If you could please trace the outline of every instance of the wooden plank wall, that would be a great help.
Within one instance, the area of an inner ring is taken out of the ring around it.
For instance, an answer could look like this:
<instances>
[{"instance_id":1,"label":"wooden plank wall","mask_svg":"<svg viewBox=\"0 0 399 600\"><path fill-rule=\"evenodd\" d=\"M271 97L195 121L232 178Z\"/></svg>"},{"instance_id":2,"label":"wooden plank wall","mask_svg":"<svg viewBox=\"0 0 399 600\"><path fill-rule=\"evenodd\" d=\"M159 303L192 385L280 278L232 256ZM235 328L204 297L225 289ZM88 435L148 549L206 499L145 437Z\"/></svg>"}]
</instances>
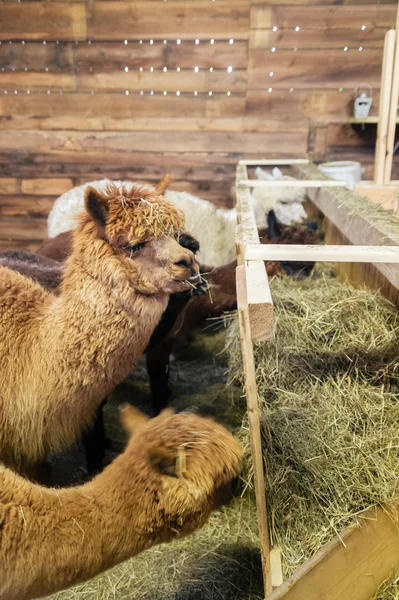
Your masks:
<instances>
[{"instance_id":1,"label":"wooden plank wall","mask_svg":"<svg viewBox=\"0 0 399 600\"><path fill-rule=\"evenodd\" d=\"M46 234L46 217L56 196L74 185L104 176L154 182L167 170L174 176L174 188L190 191L221 205L229 205L235 165L240 156L305 156L308 151L317 152L326 145L371 159L368 141L344 125L352 111L353 88L365 80L374 87L373 114L377 113L384 32L395 23L396 5L395 1L345 0L339 4L332 0L79 0L68 2L61 0L11 0L0 3L0 248L13 245L34 248Z\"/></svg>"}]
</instances>

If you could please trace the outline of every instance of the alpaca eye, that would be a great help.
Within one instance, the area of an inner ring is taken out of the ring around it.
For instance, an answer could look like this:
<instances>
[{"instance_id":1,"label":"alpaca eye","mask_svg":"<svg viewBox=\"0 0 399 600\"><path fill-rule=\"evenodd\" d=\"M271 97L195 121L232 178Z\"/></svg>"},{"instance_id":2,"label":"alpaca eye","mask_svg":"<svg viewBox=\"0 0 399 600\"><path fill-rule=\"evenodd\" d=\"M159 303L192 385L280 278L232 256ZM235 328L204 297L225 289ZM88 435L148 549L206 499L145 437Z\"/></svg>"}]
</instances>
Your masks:
<instances>
[{"instance_id":1,"label":"alpaca eye","mask_svg":"<svg viewBox=\"0 0 399 600\"><path fill-rule=\"evenodd\" d=\"M129 245L125 246L125 250L131 253L136 253L142 249L145 245L145 243L144 242L133 245Z\"/></svg>"}]
</instances>

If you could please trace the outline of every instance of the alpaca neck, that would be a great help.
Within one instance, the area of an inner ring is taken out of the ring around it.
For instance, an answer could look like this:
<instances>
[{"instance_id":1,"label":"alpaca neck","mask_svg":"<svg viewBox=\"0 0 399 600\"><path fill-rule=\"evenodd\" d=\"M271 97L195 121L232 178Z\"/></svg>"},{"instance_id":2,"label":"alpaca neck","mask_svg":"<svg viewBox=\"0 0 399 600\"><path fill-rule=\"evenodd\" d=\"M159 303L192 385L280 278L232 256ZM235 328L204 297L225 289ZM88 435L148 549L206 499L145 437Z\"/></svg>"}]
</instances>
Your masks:
<instances>
[{"instance_id":1,"label":"alpaca neck","mask_svg":"<svg viewBox=\"0 0 399 600\"><path fill-rule=\"evenodd\" d=\"M67 264L66 272L63 279L60 297L55 301L51 324L59 332L58 341L67 360L91 371L101 386L107 378L112 388L129 374L136 360L144 351L155 328L158 323L167 304L168 294L146 295L137 292L135 285L120 273L120 265L109 246L100 240L96 240L96 252L88 245L79 244ZM75 350L80 347L80 353Z\"/></svg>"}]
</instances>

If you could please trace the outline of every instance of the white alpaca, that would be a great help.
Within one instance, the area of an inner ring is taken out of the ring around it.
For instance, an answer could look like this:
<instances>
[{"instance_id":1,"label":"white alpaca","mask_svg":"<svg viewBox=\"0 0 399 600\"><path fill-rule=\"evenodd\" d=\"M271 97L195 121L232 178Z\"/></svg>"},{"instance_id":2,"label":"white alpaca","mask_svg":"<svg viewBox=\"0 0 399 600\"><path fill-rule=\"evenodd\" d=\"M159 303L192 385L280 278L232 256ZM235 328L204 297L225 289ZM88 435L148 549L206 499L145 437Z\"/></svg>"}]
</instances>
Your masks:
<instances>
[{"instance_id":1,"label":"white alpaca","mask_svg":"<svg viewBox=\"0 0 399 600\"><path fill-rule=\"evenodd\" d=\"M211 203L185 192L167 190L165 194L166 198L177 206L185 214L186 230L196 237L200 244L200 251L197 256L200 263L210 266L221 266L234 260L236 253L235 243L236 209L229 210L218 208ZM266 213L274 207L277 217L282 223L289 224L293 221L300 222L307 217L301 204L303 200L303 191L291 188L265 189L255 188L252 194L253 206L258 227L266 228ZM76 224L76 216L83 210L84 198L84 191L88 185L100 190L104 189L112 181L105 179L87 183L69 190L60 196L55 202L48 218L48 236L52 237L75 228ZM261 169L257 169L256 173L259 178L286 179L279 169L275 170L270 175ZM113 181L118 187L123 185L129 189L134 182Z\"/></svg>"}]
</instances>

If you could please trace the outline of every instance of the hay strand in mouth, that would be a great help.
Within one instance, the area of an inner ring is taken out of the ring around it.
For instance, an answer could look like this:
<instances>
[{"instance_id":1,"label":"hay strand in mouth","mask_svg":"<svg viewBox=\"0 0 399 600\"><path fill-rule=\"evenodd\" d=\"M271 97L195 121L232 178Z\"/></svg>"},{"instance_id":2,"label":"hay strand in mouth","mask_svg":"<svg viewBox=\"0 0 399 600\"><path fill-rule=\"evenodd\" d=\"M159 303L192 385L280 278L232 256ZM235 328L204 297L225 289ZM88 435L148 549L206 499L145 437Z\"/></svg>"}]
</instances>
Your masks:
<instances>
[{"instance_id":1,"label":"hay strand in mouth","mask_svg":"<svg viewBox=\"0 0 399 600\"><path fill-rule=\"evenodd\" d=\"M272 539L282 546L285 572L289 574L344 528L355 523L362 512L373 506L391 502L399 498L399 379L398 364L399 317L396 309L378 294L339 283L324 268L317 279L296 282L289 278L274 279L271 284L277 320L275 341L255 345L256 376L262 415L263 443ZM230 379L243 385L243 378L238 331L236 326L231 329L228 348L230 355Z\"/></svg>"}]
</instances>

